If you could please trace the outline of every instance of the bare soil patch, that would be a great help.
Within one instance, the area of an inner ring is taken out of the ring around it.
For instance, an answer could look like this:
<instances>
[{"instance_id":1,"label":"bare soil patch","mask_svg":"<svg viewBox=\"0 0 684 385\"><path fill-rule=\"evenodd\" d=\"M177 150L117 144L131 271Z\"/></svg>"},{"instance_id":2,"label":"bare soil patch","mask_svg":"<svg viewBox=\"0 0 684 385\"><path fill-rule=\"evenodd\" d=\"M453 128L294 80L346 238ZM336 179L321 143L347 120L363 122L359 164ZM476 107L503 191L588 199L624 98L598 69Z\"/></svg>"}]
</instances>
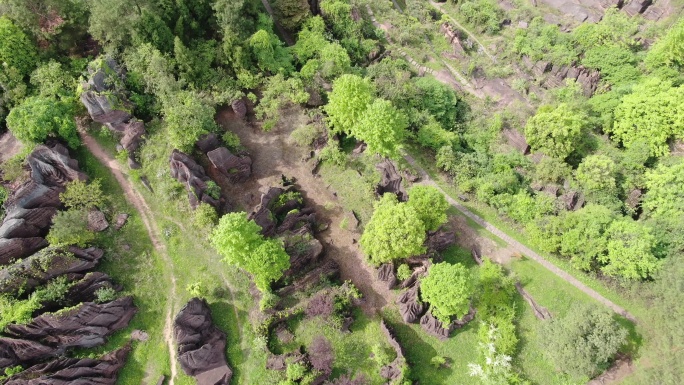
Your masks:
<instances>
[{"instance_id":1,"label":"bare soil patch","mask_svg":"<svg viewBox=\"0 0 684 385\"><path fill-rule=\"evenodd\" d=\"M291 132L297 127L306 123L306 117L298 107L282 111L280 124L270 132L265 132L249 116L247 121L237 120L230 106L220 110L217 115L217 120L221 126L239 136L241 143L253 157L252 178L247 182L232 186L221 184L223 191L228 193L229 201L249 211L258 204L262 192L266 191L269 187L280 184L282 175L296 180L295 185L301 192L308 206L315 208L319 221L328 225L327 229L317 234L325 249L323 258L330 258L340 265L342 280L351 280L364 296L361 307L367 314L373 314L390 302L394 302L394 294L377 281L375 270L366 264L365 259L358 248L357 240L361 237L358 232L340 228L340 224L347 215L335 196L327 187L321 178L312 174L313 163L304 159L310 149L296 146L289 138Z\"/></svg>"},{"instance_id":2,"label":"bare soil patch","mask_svg":"<svg viewBox=\"0 0 684 385\"><path fill-rule=\"evenodd\" d=\"M15 138L11 132L8 131L1 135L0 136L0 163L1 163L11 158L20 152L23 146L19 140Z\"/></svg>"}]
</instances>

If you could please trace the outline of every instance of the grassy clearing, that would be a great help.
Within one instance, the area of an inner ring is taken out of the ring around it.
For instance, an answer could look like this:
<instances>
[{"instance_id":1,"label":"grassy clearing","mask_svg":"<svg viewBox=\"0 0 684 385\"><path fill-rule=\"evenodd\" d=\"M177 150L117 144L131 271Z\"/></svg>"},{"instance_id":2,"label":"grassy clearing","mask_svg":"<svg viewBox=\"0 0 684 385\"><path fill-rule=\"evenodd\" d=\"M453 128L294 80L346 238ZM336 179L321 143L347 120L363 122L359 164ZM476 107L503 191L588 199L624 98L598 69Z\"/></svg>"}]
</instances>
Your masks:
<instances>
[{"instance_id":1,"label":"grassy clearing","mask_svg":"<svg viewBox=\"0 0 684 385\"><path fill-rule=\"evenodd\" d=\"M358 215L363 227L370 219L373 212L373 205L375 198L374 188L378 181L376 173L362 173L356 169L352 169L325 162L321 166L319 171L324 182L330 186L332 190L336 192L342 206L347 210L352 211Z\"/></svg>"},{"instance_id":2,"label":"grassy clearing","mask_svg":"<svg viewBox=\"0 0 684 385\"><path fill-rule=\"evenodd\" d=\"M95 243L106 251L104 260L97 269L108 274L124 287L123 295L133 295L138 311L128 328L115 334L104 346L94 349L76 351L77 355L96 356L124 345L130 338L131 332L137 328L150 334L147 342L135 342L126 366L122 370L119 376L118 384L141 384L147 375L153 383L163 374L167 376L170 372L170 363L167 348L163 340L164 312L166 305L169 273L167 268L154 250L141 219L133 207L124 200L123 192L111 173L84 148L80 148L76 154L81 169L93 179L98 178L102 180L102 190L108 194L110 199L108 213L110 217L119 213L127 213L131 215L126 225L119 232L111 229L99 234Z\"/></svg>"}]
</instances>

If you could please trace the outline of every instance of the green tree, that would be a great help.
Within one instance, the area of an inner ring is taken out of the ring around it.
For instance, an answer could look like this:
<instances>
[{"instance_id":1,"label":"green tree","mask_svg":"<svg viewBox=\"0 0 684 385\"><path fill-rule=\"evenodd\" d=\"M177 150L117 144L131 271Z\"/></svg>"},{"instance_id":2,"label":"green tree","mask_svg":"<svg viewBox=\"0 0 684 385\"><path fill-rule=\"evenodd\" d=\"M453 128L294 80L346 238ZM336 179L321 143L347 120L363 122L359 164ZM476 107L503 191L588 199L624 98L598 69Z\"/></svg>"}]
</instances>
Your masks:
<instances>
[{"instance_id":1,"label":"green tree","mask_svg":"<svg viewBox=\"0 0 684 385\"><path fill-rule=\"evenodd\" d=\"M576 178L583 188L588 191L613 191L616 187L616 183L615 179L616 173L616 167L615 163L610 157L603 155L589 155L579 165L576 172Z\"/></svg>"},{"instance_id":2,"label":"green tree","mask_svg":"<svg viewBox=\"0 0 684 385\"><path fill-rule=\"evenodd\" d=\"M301 65L318 56L322 50L329 44L325 36L325 24L323 20L319 15L306 20L300 32L299 32L297 41L291 49L297 60Z\"/></svg>"},{"instance_id":3,"label":"green tree","mask_svg":"<svg viewBox=\"0 0 684 385\"><path fill-rule=\"evenodd\" d=\"M191 150L201 135L208 133L217 131L219 129L214 120L215 110L212 106L205 103L197 93L189 91L182 91L172 95L164 101L162 112L169 131L169 139L172 145L181 151L187 152Z\"/></svg>"},{"instance_id":4,"label":"green tree","mask_svg":"<svg viewBox=\"0 0 684 385\"><path fill-rule=\"evenodd\" d=\"M328 115L329 122L333 132L343 132L349 134L353 132L354 128L361 118L363 113L373 101L375 91L371 82L357 75L345 74L336 79L333 83L333 91L328 95L329 103L323 108Z\"/></svg>"},{"instance_id":5,"label":"green tree","mask_svg":"<svg viewBox=\"0 0 684 385\"><path fill-rule=\"evenodd\" d=\"M411 105L419 110L426 110L447 130L453 130L458 118L462 118L462 111L460 111L459 101L453 89L431 77L418 77L414 82L416 91L411 100Z\"/></svg>"},{"instance_id":6,"label":"green tree","mask_svg":"<svg viewBox=\"0 0 684 385\"><path fill-rule=\"evenodd\" d=\"M608 361L615 355L626 339L627 331L618 324L608 312L599 308L595 305L574 304L564 318L553 318L544 325L542 331L543 351L548 355L549 361L554 363L560 370L579 380L592 377L607 367Z\"/></svg>"},{"instance_id":7,"label":"green tree","mask_svg":"<svg viewBox=\"0 0 684 385\"><path fill-rule=\"evenodd\" d=\"M395 194L385 194L377 204L370 220L366 226L363 234L359 242L363 251L374 265L379 265L396 259L400 259L424 253L425 227L415 210L406 204L398 202Z\"/></svg>"},{"instance_id":8,"label":"green tree","mask_svg":"<svg viewBox=\"0 0 684 385\"><path fill-rule=\"evenodd\" d=\"M684 20L681 20L670 28L667 33L654 44L649 51L645 60L647 66L653 69L665 65L680 69L684 66Z\"/></svg>"},{"instance_id":9,"label":"green tree","mask_svg":"<svg viewBox=\"0 0 684 385\"><path fill-rule=\"evenodd\" d=\"M95 234L87 228L88 217L88 212L84 210L71 209L71 210L57 212L52 219L52 226L46 238L49 243L54 246L62 246L75 245L80 247L84 247L95 239Z\"/></svg>"},{"instance_id":10,"label":"green tree","mask_svg":"<svg viewBox=\"0 0 684 385\"><path fill-rule=\"evenodd\" d=\"M651 229L629 218L624 218L613 222L606 231L607 245L606 254L599 257L600 261L606 265L601 268L605 274L634 280L650 278L658 268L660 264L654 253L656 246L656 240Z\"/></svg>"},{"instance_id":11,"label":"green tree","mask_svg":"<svg viewBox=\"0 0 684 385\"><path fill-rule=\"evenodd\" d=\"M255 222L248 220L243 212L228 213L220 218L218 225L213 230L210 240L213 247L224 257L223 261L243 269L253 275L255 283L262 292L268 291L270 283L279 279L285 270L290 266L289 257L285 251L281 241L273 239L265 239L260 233L261 229Z\"/></svg>"},{"instance_id":12,"label":"green tree","mask_svg":"<svg viewBox=\"0 0 684 385\"><path fill-rule=\"evenodd\" d=\"M561 183L572 174L572 169L567 163L557 158L545 156L540 161L535 168L535 175L534 173L535 180L545 183Z\"/></svg>"},{"instance_id":13,"label":"green tree","mask_svg":"<svg viewBox=\"0 0 684 385\"><path fill-rule=\"evenodd\" d=\"M461 318L469 312L470 300L474 290L471 277L467 269L461 264L451 264L446 262L442 262L432 266L428 272L428 276L421 280L420 292L421 300L429 303L432 314L446 326L451 323L452 317Z\"/></svg>"},{"instance_id":14,"label":"green tree","mask_svg":"<svg viewBox=\"0 0 684 385\"><path fill-rule=\"evenodd\" d=\"M368 146L368 151L372 153L377 153L385 157L396 158L400 157L400 151L403 141L406 136L406 130L408 126L408 121L405 115L401 112L388 101L381 99L377 99L371 103L361 115L360 119L352 129L351 134L355 137L365 142Z\"/></svg>"},{"instance_id":15,"label":"green tree","mask_svg":"<svg viewBox=\"0 0 684 385\"><path fill-rule=\"evenodd\" d=\"M40 97L58 97L64 100L74 97L76 85L76 80L69 72L62 68L61 64L53 60L40 66L31 74L31 83L37 90Z\"/></svg>"},{"instance_id":16,"label":"green tree","mask_svg":"<svg viewBox=\"0 0 684 385\"><path fill-rule=\"evenodd\" d=\"M279 121L280 117L280 110L289 105L295 105L304 103L309 99L309 95L304 88L304 84L302 83L301 79L294 77L286 79L283 74L277 74L266 79L264 86L261 100L255 109L255 112L258 119L264 119L263 129L268 131L275 127Z\"/></svg>"},{"instance_id":17,"label":"green tree","mask_svg":"<svg viewBox=\"0 0 684 385\"><path fill-rule=\"evenodd\" d=\"M419 218L423 223L427 231L435 231L443 224L447 222L447 216L446 211L450 206L441 192L434 187L430 186L415 185L408 191L409 197L407 205L414 208Z\"/></svg>"},{"instance_id":18,"label":"green tree","mask_svg":"<svg viewBox=\"0 0 684 385\"><path fill-rule=\"evenodd\" d=\"M634 87L632 93L623 97L622 101L614 111L615 120L613 126L607 130L614 140L622 143L626 148L630 148L636 142L645 139L649 144L653 156L662 156L669 153L668 141L676 137L680 138L684 137L684 85L674 88L671 81L654 78L650 78Z\"/></svg>"},{"instance_id":19,"label":"green tree","mask_svg":"<svg viewBox=\"0 0 684 385\"><path fill-rule=\"evenodd\" d=\"M203 229L212 228L218 221L218 215L214 207L206 203L201 202L195 210L193 223L195 227L199 229Z\"/></svg>"},{"instance_id":20,"label":"green tree","mask_svg":"<svg viewBox=\"0 0 684 385\"><path fill-rule=\"evenodd\" d=\"M542 151L547 155L561 159L565 158L575 150L581 140L585 117L581 112L573 110L566 104L562 103L555 108L548 106L544 106L540 107L535 115L528 120L525 129L525 136L532 149Z\"/></svg>"},{"instance_id":21,"label":"green tree","mask_svg":"<svg viewBox=\"0 0 684 385\"><path fill-rule=\"evenodd\" d=\"M589 271L596 267L598 259L604 254L607 248L606 232L616 217L615 213L607 207L593 204L589 204L577 211L571 212L557 219L561 224L562 231L558 235L560 242L558 253L564 256L570 258L572 264L577 268L585 271Z\"/></svg>"},{"instance_id":22,"label":"green tree","mask_svg":"<svg viewBox=\"0 0 684 385\"><path fill-rule=\"evenodd\" d=\"M680 161L672 165L661 164L653 170L646 172L646 183L647 192L643 201L643 207L648 210L649 215L656 217L664 217L675 216L679 214L684 214L684 192L682 188L684 185L684 162Z\"/></svg>"},{"instance_id":23,"label":"green tree","mask_svg":"<svg viewBox=\"0 0 684 385\"><path fill-rule=\"evenodd\" d=\"M260 23L261 29L257 30L248 40L248 45L256 60L258 67L263 71L272 74L282 73L287 74L293 71L292 61L292 57L289 51L283 46L283 42L272 32L272 19L265 17L260 17Z\"/></svg>"},{"instance_id":24,"label":"green tree","mask_svg":"<svg viewBox=\"0 0 684 385\"><path fill-rule=\"evenodd\" d=\"M5 63L7 67L12 67L17 69L22 76L30 74L37 62L37 52L35 47L21 29L14 25L10 19L3 15L0 19L0 64ZM6 71L3 67L1 71Z\"/></svg>"},{"instance_id":25,"label":"green tree","mask_svg":"<svg viewBox=\"0 0 684 385\"><path fill-rule=\"evenodd\" d=\"M72 181L66 184L66 188L64 192L60 194L60 200L67 208L81 210L81 209L88 210L98 207L103 207L107 199L101 188L101 181L97 179L92 182L88 185L85 181L77 180Z\"/></svg>"},{"instance_id":26,"label":"green tree","mask_svg":"<svg viewBox=\"0 0 684 385\"><path fill-rule=\"evenodd\" d=\"M80 144L74 119L72 110L70 105L52 98L40 97L31 97L26 99L19 105L11 110L7 118L7 126L18 139L25 143L40 143L46 140L50 136L57 136L65 140L71 148L75 148Z\"/></svg>"}]
</instances>

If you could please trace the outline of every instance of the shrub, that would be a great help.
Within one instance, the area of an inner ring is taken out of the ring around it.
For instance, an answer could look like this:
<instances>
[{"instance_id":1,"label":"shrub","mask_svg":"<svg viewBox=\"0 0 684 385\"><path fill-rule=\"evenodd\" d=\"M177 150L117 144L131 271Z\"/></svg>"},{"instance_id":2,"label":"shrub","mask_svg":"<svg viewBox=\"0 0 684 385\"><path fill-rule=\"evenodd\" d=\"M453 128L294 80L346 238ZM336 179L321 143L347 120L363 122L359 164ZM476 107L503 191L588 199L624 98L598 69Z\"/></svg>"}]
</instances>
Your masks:
<instances>
[{"instance_id":1,"label":"shrub","mask_svg":"<svg viewBox=\"0 0 684 385\"><path fill-rule=\"evenodd\" d=\"M96 298L95 302L100 303L105 303L110 302L116 299L117 295L117 291L110 287L101 287L95 292Z\"/></svg>"},{"instance_id":2,"label":"shrub","mask_svg":"<svg viewBox=\"0 0 684 385\"><path fill-rule=\"evenodd\" d=\"M378 366L383 366L387 365L392 362L393 358L392 357L386 348L379 344L376 344L371 347L373 358L376 362Z\"/></svg>"},{"instance_id":3,"label":"shrub","mask_svg":"<svg viewBox=\"0 0 684 385\"><path fill-rule=\"evenodd\" d=\"M67 183L65 191L60 194L60 199L63 204L70 209L83 210L89 210L93 208L105 206L104 205L107 198L101 190L101 181L97 179L87 185L85 181L77 180Z\"/></svg>"},{"instance_id":4,"label":"shrub","mask_svg":"<svg viewBox=\"0 0 684 385\"><path fill-rule=\"evenodd\" d=\"M218 220L218 215L214 207L206 203L202 202L197 207L194 212L194 218L193 225L199 229L204 229L211 228L217 224Z\"/></svg>"},{"instance_id":5,"label":"shrub","mask_svg":"<svg viewBox=\"0 0 684 385\"><path fill-rule=\"evenodd\" d=\"M207 187L205 193L214 199L219 199L221 194L221 190L219 186L213 181L209 181L206 183Z\"/></svg>"},{"instance_id":6,"label":"shrub","mask_svg":"<svg viewBox=\"0 0 684 385\"><path fill-rule=\"evenodd\" d=\"M472 284L470 274L462 264L450 264L446 262L442 262L432 266L429 271L427 276L421 282L421 291L420 293L422 301L430 303L430 308L433 315L445 325L450 324L452 315L458 318L462 317L469 311L470 298L473 292Z\"/></svg>"},{"instance_id":7,"label":"shrub","mask_svg":"<svg viewBox=\"0 0 684 385\"><path fill-rule=\"evenodd\" d=\"M317 125L313 124L308 124L299 127L291 133L290 138L298 145L304 147L311 145L316 138L320 135L320 131Z\"/></svg>"},{"instance_id":8,"label":"shrub","mask_svg":"<svg viewBox=\"0 0 684 385\"><path fill-rule=\"evenodd\" d=\"M206 298L208 295L208 290L204 284L200 281L196 281L196 282L191 283L186 286L186 291L193 297L202 298Z\"/></svg>"},{"instance_id":9,"label":"shrub","mask_svg":"<svg viewBox=\"0 0 684 385\"><path fill-rule=\"evenodd\" d=\"M54 246L61 246L76 245L80 247L84 247L95 239L95 234L87 228L88 214L86 210L80 210L70 209L70 210L58 212L52 219L53 224L46 238L49 243Z\"/></svg>"},{"instance_id":10,"label":"shrub","mask_svg":"<svg viewBox=\"0 0 684 385\"><path fill-rule=\"evenodd\" d=\"M431 358L430 363L433 367L438 368L439 368L446 365L447 362L445 357L441 356L435 356Z\"/></svg>"},{"instance_id":11,"label":"shrub","mask_svg":"<svg viewBox=\"0 0 684 385\"><path fill-rule=\"evenodd\" d=\"M412 274L412 272L410 268L407 264L401 264L397 269L397 278L402 281L408 279Z\"/></svg>"},{"instance_id":12,"label":"shrub","mask_svg":"<svg viewBox=\"0 0 684 385\"><path fill-rule=\"evenodd\" d=\"M241 145L241 143L240 139L238 135L232 132L228 131L226 131L222 136L223 141L229 149L234 150L234 151L239 149Z\"/></svg>"}]
</instances>

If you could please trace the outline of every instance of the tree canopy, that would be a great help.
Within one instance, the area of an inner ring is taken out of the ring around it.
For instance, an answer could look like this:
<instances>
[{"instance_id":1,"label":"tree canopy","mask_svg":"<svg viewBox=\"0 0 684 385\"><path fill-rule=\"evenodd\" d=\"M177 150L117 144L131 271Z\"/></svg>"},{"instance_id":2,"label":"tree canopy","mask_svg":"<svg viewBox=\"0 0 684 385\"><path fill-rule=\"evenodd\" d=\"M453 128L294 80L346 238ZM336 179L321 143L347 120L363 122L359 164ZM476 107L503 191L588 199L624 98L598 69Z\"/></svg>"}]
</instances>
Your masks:
<instances>
[{"instance_id":1,"label":"tree canopy","mask_svg":"<svg viewBox=\"0 0 684 385\"><path fill-rule=\"evenodd\" d=\"M371 82L357 75L345 74L336 79L333 83L333 90L328 96L329 102L324 108L327 114L333 132L343 132L351 135L355 126L361 118L363 113L373 101L375 90Z\"/></svg>"},{"instance_id":2,"label":"tree canopy","mask_svg":"<svg viewBox=\"0 0 684 385\"><path fill-rule=\"evenodd\" d=\"M423 244L425 240L425 226L414 208L404 203L399 203L395 195L389 193L384 195L377 204L370 220L366 226L363 234L359 242L364 253L368 256L371 264L378 265L397 259L406 258L415 255L419 255L425 252Z\"/></svg>"},{"instance_id":3,"label":"tree canopy","mask_svg":"<svg viewBox=\"0 0 684 385\"><path fill-rule=\"evenodd\" d=\"M428 276L421 280L420 295L422 300L429 303L432 314L445 325L450 324L452 317L461 318L469 312L470 300L474 289L472 283L472 279L466 268L460 264L452 264L445 262L441 262L432 266L428 272Z\"/></svg>"},{"instance_id":4,"label":"tree canopy","mask_svg":"<svg viewBox=\"0 0 684 385\"><path fill-rule=\"evenodd\" d=\"M408 190L409 198L407 205L413 208L423 223L427 231L435 231L443 224L447 222L447 210L450 206L443 194L433 186L427 186L417 185Z\"/></svg>"},{"instance_id":5,"label":"tree canopy","mask_svg":"<svg viewBox=\"0 0 684 385\"><path fill-rule=\"evenodd\" d=\"M364 141L368 146L368 151L372 153L376 153L385 157L398 158L402 147L402 142L407 134L406 130L408 123L406 116L395 107L389 101L381 99L375 99L366 109L362 114L358 122L352 129L352 135L358 139Z\"/></svg>"},{"instance_id":6,"label":"tree canopy","mask_svg":"<svg viewBox=\"0 0 684 385\"><path fill-rule=\"evenodd\" d=\"M80 144L71 106L64 102L48 97L33 96L26 99L19 105L11 110L7 118L7 126L18 139L26 143L42 143L50 136L60 137L65 140L70 148L75 148Z\"/></svg>"},{"instance_id":7,"label":"tree canopy","mask_svg":"<svg viewBox=\"0 0 684 385\"><path fill-rule=\"evenodd\" d=\"M218 129L214 119L215 109L202 100L198 94L190 91L183 91L174 94L164 102L162 113L164 114L165 121L168 127L170 135L170 142L178 149L182 151L187 152L191 150L198 139L204 134L217 131Z\"/></svg>"},{"instance_id":8,"label":"tree canopy","mask_svg":"<svg viewBox=\"0 0 684 385\"><path fill-rule=\"evenodd\" d=\"M210 242L220 255L224 257L224 261L243 269L253 275L255 283L261 291L269 291L271 283L281 278L284 270L290 267L290 259L283 246L282 241L275 239L266 239L260 234L261 228L253 221L248 220L244 212L233 212L221 217L218 224L214 229L210 237Z\"/></svg>"},{"instance_id":9,"label":"tree canopy","mask_svg":"<svg viewBox=\"0 0 684 385\"><path fill-rule=\"evenodd\" d=\"M613 318L611 314L593 305L585 305L575 304L563 318L554 318L546 323L543 328L543 349L557 368L578 380L593 377L606 367L607 362L612 358L625 341L627 333Z\"/></svg>"},{"instance_id":10,"label":"tree canopy","mask_svg":"<svg viewBox=\"0 0 684 385\"><path fill-rule=\"evenodd\" d=\"M532 149L541 151L547 155L558 158L563 159L570 155L576 148L582 136L585 116L580 112L572 109L569 105L562 103L555 108L548 106L540 107L535 115L528 120L525 129L525 136Z\"/></svg>"},{"instance_id":11,"label":"tree canopy","mask_svg":"<svg viewBox=\"0 0 684 385\"><path fill-rule=\"evenodd\" d=\"M0 16L0 64L7 63L7 66L15 68L19 71L21 75L27 75L35 68L37 56L37 52L35 47L28 37L24 33L21 29L14 25L12 21L5 16Z\"/></svg>"}]
</instances>

